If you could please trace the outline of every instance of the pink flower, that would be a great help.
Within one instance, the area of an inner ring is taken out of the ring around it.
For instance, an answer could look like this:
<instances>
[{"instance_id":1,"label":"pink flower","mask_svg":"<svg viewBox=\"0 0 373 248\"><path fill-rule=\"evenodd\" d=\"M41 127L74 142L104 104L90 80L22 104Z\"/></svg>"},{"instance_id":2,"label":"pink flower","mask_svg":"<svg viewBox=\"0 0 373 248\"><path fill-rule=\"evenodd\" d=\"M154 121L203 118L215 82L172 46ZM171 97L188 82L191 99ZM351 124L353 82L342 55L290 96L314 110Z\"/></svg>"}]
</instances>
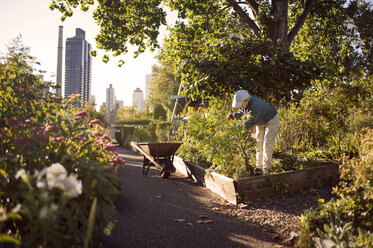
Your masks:
<instances>
[{"instance_id":1,"label":"pink flower","mask_svg":"<svg viewBox=\"0 0 373 248\"><path fill-rule=\"evenodd\" d=\"M41 135L34 136L33 139L42 143L46 144L49 140L49 136L43 135L39 134Z\"/></svg>"},{"instance_id":2,"label":"pink flower","mask_svg":"<svg viewBox=\"0 0 373 248\"><path fill-rule=\"evenodd\" d=\"M0 130L0 135L3 137L7 138L8 137L7 133L8 135L7 131Z\"/></svg>"},{"instance_id":3,"label":"pink flower","mask_svg":"<svg viewBox=\"0 0 373 248\"><path fill-rule=\"evenodd\" d=\"M75 116L75 120L84 119L90 118L89 117L88 113L87 113L83 111L76 113Z\"/></svg>"},{"instance_id":4,"label":"pink flower","mask_svg":"<svg viewBox=\"0 0 373 248\"><path fill-rule=\"evenodd\" d=\"M49 124L46 124L44 132L45 131L46 133L50 132L53 133L57 133L59 131L57 127L53 125Z\"/></svg>"},{"instance_id":5,"label":"pink flower","mask_svg":"<svg viewBox=\"0 0 373 248\"><path fill-rule=\"evenodd\" d=\"M60 136L56 137L52 137L51 140L52 142L59 141L63 141L64 139L64 137Z\"/></svg>"},{"instance_id":6,"label":"pink flower","mask_svg":"<svg viewBox=\"0 0 373 248\"><path fill-rule=\"evenodd\" d=\"M12 119L9 119L5 122L9 123L7 124L11 126L17 126L20 122L21 124L21 121L15 118L10 118Z\"/></svg>"},{"instance_id":7,"label":"pink flower","mask_svg":"<svg viewBox=\"0 0 373 248\"><path fill-rule=\"evenodd\" d=\"M45 128L42 126L36 126L32 128L33 131L41 133L44 132Z\"/></svg>"},{"instance_id":8,"label":"pink flower","mask_svg":"<svg viewBox=\"0 0 373 248\"><path fill-rule=\"evenodd\" d=\"M26 121L25 119L25 124L29 125L30 124L34 124L34 121L29 119L27 119Z\"/></svg>"},{"instance_id":9,"label":"pink flower","mask_svg":"<svg viewBox=\"0 0 373 248\"><path fill-rule=\"evenodd\" d=\"M106 142L111 142L111 138L109 136L105 135L101 137L100 138L99 140L103 142L108 141Z\"/></svg>"},{"instance_id":10,"label":"pink flower","mask_svg":"<svg viewBox=\"0 0 373 248\"><path fill-rule=\"evenodd\" d=\"M23 125L22 121L19 120L15 118L12 118L7 120L8 125L10 125L11 126L19 129L22 130L24 129L24 125Z\"/></svg>"},{"instance_id":11,"label":"pink flower","mask_svg":"<svg viewBox=\"0 0 373 248\"><path fill-rule=\"evenodd\" d=\"M73 141L77 142L81 142L86 143L84 142L90 141L88 139L84 138L77 136L79 137L75 137L74 136Z\"/></svg>"},{"instance_id":12,"label":"pink flower","mask_svg":"<svg viewBox=\"0 0 373 248\"><path fill-rule=\"evenodd\" d=\"M97 131L95 131L91 134L95 137L99 137L103 136L103 134Z\"/></svg>"},{"instance_id":13,"label":"pink flower","mask_svg":"<svg viewBox=\"0 0 373 248\"><path fill-rule=\"evenodd\" d=\"M125 161L122 159L118 157L113 158L115 159L110 160L110 163L113 165L111 166L117 167L125 165Z\"/></svg>"},{"instance_id":14,"label":"pink flower","mask_svg":"<svg viewBox=\"0 0 373 248\"><path fill-rule=\"evenodd\" d=\"M31 143L29 139L25 138L16 138L13 144L16 145L21 145L27 147L31 147Z\"/></svg>"},{"instance_id":15,"label":"pink flower","mask_svg":"<svg viewBox=\"0 0 373 248\"><path fill-rule=\"evenodd\" d=\"M117 150L116 146L110 143L106 144L105 144L102 149L105 150L110 151L116 153L117 151Z\"/></svg>"},{"instance_id":16,"label":"pink flower","mask_svg":"<svg viewBox=\"0 0 373 248\"><path fill-rule=\"evenodd\" d=\"M91 120L89 123L89 125L97 125L101 127L105 127L104 126L101 120L97 119L93 119L95 120Z\"/></svg>"}]
</instances>

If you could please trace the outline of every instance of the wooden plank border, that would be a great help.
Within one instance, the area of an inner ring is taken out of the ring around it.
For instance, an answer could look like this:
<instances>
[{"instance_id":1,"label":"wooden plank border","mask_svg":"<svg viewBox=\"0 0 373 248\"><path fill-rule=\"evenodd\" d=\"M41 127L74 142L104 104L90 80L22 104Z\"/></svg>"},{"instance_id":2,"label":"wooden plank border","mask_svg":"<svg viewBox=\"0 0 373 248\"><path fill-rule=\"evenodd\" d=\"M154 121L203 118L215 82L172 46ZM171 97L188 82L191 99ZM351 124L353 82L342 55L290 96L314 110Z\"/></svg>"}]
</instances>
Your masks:
<instances>
[{"instance_id":1,"label":"wooden plank border","mask_svg":"<svg viewBox=\"0 0 373 248\"><path fill-rule=\"evenodd\" d=\"M249 201L258 198L273 196L273 195L294 192L314 188L320 188L329 185L335 185L338 181L339 176L338 171L340 163L334 162L325 163L325 165L307 169L253 177L241 178L237 180L224 176L214 172L210 172L202 167L186 161L179 157L175 156L174 161L174 165L177 170L185 176L195 180L197 182L231 203L236 204L240 201Z\"/></svg>"},{"instance_id":2,"label":"wooden plank border","mask_svg":"<svg viewBox=\"0 0 373 248\"><path fill-rule=\"evenodd\" d=\"M189 162L185 161L181 158L175 155L174 160L174 164L175 168L181 173L187 177L193 179L197 182L232 204L237 204L237 190L236 181L233 179L214 172L210 172L203 168L199 166Z\"/></svg>"}]
</instances>

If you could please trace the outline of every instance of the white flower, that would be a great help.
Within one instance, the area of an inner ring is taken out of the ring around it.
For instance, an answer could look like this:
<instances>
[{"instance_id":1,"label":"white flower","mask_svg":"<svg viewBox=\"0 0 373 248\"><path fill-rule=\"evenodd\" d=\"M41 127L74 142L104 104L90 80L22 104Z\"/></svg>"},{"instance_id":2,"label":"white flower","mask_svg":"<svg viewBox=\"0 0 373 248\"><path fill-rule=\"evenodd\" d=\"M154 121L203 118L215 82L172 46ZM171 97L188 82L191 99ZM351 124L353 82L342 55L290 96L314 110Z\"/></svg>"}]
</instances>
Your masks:
<instances>
[{"instance_id":1,"label":"white flower","mask_svg":"<svg viewBox=\"0 0 373 248\"><path fill-rule=\"evenodd\" d=\"M48 208L45 206L43 206L40 211L39 214L40 219L45 219L47 216L48 212Z\"/></svg>"},{"instance_id":2,"label":"white flower","mask_svg":"<svg viewBox=\"0 0 373 248\"><path fill-rule=\"evenodd\" d=\"M43 169L37 176L37 182L36 184L38 188L47 188L50 190L54 188L58 188L65 192L68 197L72 198L76 197L82 193L82 181L77 179L78 176L75 174L70 174L69 176L64 166L58 163L54 163L49 167ZM57 210L59 206L54 206Z\"/></svg>"},{"instance_id":3,"label":"white flower","mask_svg":"<svg viewBox=\"0 0 373 248\"><path fill-rule=\"evenodd\" d=\"M67 175L67 172L63 165L62 165L58 163L54 163L49 167L47 168L46 177L47 182L49 190L50 189L56 187L60 188L63 190L62 182L66 179Z\"/></svg>"},{"instance_id":4,"label":"white flower","mask_svg":"<svg viewBox=\"0 0 373 248\"><path fill-rule=\"evenodd\" d=\"M0 207L0 221L5 221L7 219L6 210L6 209L1 206Z\"/></svg>"},{"instance_id":5,"label":"white flower","mask_svg":"<svg viewBox=\"0 0 373 248\"><path fill-rule=\"evenodd\" d=\"M21 170L18 170L15 176L15 179L17 179L23 176L26 172L24 169L19 169Z\"/></svg>"},{"instance_id":6,"label":"white flower","mask_svg":"<svg viewBox=\"0 0 373 248\"><path fill-rule=\"evenodd\" d=\"M67 176L67 172L63 165L62 165L58 163L55 163L50 166L46 168L45 168L38 174L37 179L37 187L39 188L43 188L48 187L48 189L51 189L56 187L61 189L64 190L63 182L66 178ZM45 180L44 178L45 175Z\"/></svg>"},{"instance_id":7,"label":"white flower","mask_svg":"<svg viewBox=\"0 0 373 248\"><path fill-rule=\"evenodd\" d=\"M36 184L37 188L46 188L47 186L47 185L46 181L42 180L38 180Z\"/></svg>"},{"instance_id":8,"label":"white flower","mask_svg":"<svg viewBox=\"0 0 373 248\"><path fill-rule=\"evenodd\" d=\"M63 183L65 190L65 191L69 197L74 198L78 196L78 195L82 193L82 181L77 179L77 175L73 174L70 174L63 182Z\"/></svg>"},{"instance_id":9,"label":"white flower","mask_svg":"<svg viewBox=\"0 0 373 248\"><path fill-rule=\"evenodd\" d=\"M12 213L16 213L20 211L19 210L21 209L21 204L18 203L11 211Z\"/></svg>"},{"instance_id":10,"label":"white flower","mask_svg":"<svg viewBox=\"0 0 373 248\"><path fill-rule=\"evenodd\" d=\"M59 206L56 204L52 203L50 207L51 210L55 212L56 211L58 210Z\"/></svg>"}]
</instances>

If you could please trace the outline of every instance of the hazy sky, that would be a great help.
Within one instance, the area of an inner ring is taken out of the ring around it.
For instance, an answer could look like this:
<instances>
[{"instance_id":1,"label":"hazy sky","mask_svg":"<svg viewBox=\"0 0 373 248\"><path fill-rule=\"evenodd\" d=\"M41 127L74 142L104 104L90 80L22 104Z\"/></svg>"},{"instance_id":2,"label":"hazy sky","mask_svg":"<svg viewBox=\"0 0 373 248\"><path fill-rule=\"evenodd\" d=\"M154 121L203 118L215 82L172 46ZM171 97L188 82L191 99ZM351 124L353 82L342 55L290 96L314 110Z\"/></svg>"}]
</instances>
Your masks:
<instances>
[{"instance_id":1,"label":"hazy sky","mask_svg":"<svg viewBox=\"0 0 373 248\"><path fill-rule=\"evenodd\" d=\"M58 29L59 25L64 26L64 41L63 45L64 51L66 38L75 36L75 28L82 28L86 33L86 39L92 46L94 50L96 45L94 38L98 32L98 27L89 13L84 13L78 10L74 13L73 17L68 18L63 22L60 21L60 13L56 10L52 11L48 8L51 0L1 0L0 17L0 53L5 54L7 44L21 33L25 45L31 47L30 55L37 57L37 61L41 63L39 69L46 70L45 79L55 81L55 77L49 77L56 73L57 61ZM125 58L126 64L119 68L114 60L105 65L99 56L92 58L92 93L96 98L96 103L100 106L106 99L106 89L112 83L118 100L123 100L125 105L132 105L132 92L138 87L144 91L146 74L150 74L152 65L156 63L154 57L156 53L147 52L134 59L130 52ZM104 52L98 50L99 54Z\"/></svg>"}]
</instances>

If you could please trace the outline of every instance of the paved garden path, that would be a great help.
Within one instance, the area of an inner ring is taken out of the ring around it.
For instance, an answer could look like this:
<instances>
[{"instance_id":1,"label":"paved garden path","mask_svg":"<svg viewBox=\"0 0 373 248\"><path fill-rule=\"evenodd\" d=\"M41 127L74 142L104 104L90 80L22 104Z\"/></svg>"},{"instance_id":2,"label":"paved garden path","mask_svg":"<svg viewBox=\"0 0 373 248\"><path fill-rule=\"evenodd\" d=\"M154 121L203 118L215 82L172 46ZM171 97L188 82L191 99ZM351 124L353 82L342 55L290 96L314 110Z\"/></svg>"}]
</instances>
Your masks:
<instances>
[{"instance_id":1,"label":"paved garden path","mask_svg":"<svg viewBox=\"0 0 373 248\"><path fill-rule=\"evenodd\" d=\"M169 179L163 179L155 167L151 167L147 175L142 175L142 163L143 157L136 153L122 148L118 148L119 155L126 161L126 166L118 170L123 183L122 190L116 203L116 207L119 212L119 217L111 236L99 238L105 247L109 248L122 247L135 248L139 247L164 248L211 248L257 247L262 248L275 246L269 233L263 232L261 227L252 223L242 221L235 217L229 216L214 210L213 206L219 204L227 204L208 190L179 174L172 173Z\"/></svg>"}]
</instances>

